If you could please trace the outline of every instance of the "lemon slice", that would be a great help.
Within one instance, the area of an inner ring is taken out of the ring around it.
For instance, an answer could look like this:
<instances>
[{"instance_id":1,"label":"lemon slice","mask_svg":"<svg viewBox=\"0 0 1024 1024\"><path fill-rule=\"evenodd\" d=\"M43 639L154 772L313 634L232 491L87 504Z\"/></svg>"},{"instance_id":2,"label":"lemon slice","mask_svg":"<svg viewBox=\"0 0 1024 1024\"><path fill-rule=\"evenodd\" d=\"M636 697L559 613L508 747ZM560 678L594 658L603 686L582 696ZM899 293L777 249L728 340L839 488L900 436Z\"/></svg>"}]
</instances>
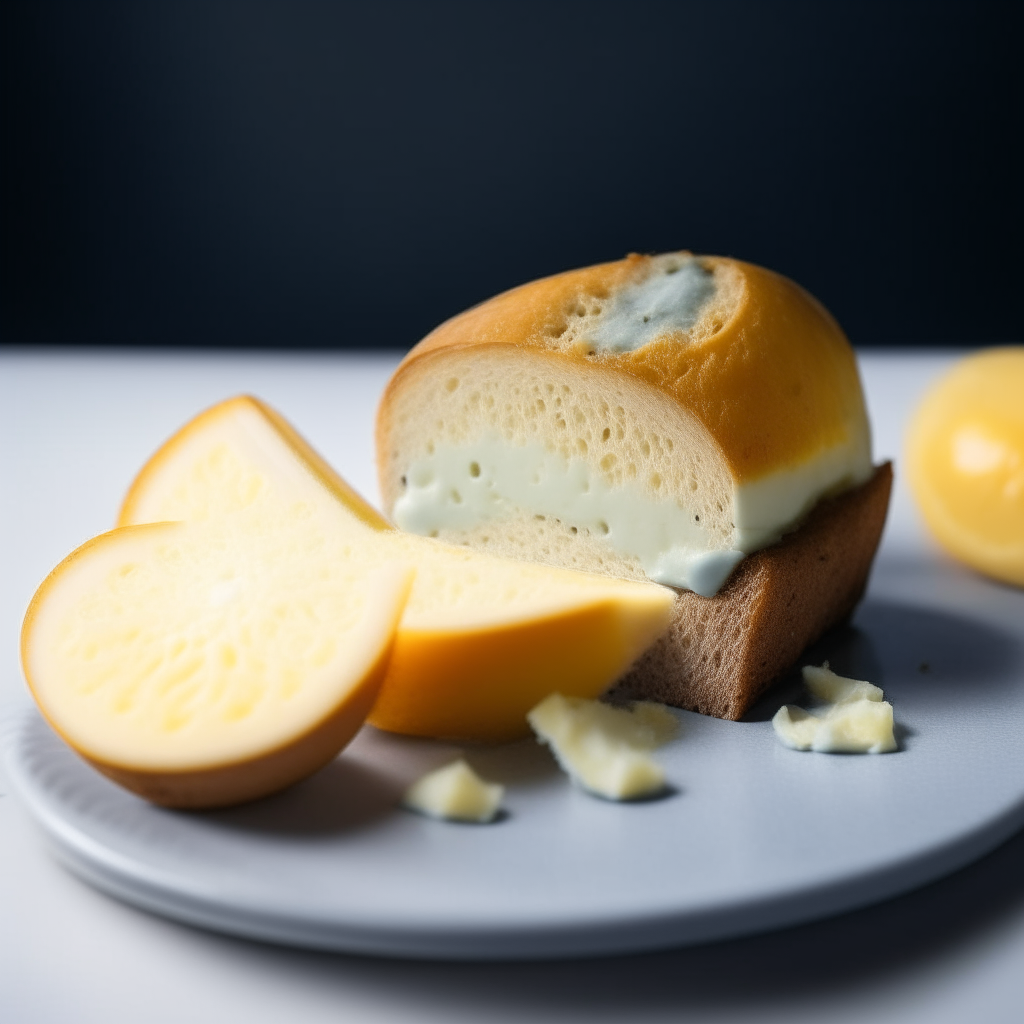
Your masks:
<instances>
[{"instance_id":1,"label":"lemon slice","mask_svg":"<svg viewBox=\"0 0 1024 1024\"><path fill-rule=\"evenodd\" d=\"M47 719L69 744L104 773L153 802L178 807L217 807L263 796L295 782L330 761L358 731L378 694L413 573L407 565L374 566L347 557L343 546L317 522L296 525L251 517L198 524L167 523L118 529L90 541L62 562L41 585L30 606L22 633L22 658L28 684Z\"/></svg>"},{"instance_id":2,"label":"lemon slice","mask_svg":"<svg viewBox=\"0 0 1024 1024\"><path fill-rule=\"evenodd\" d=\"M952 556L999 580L1024 586L1024 346L983 351L961 361L927 393L912 421L907 438L908 477L917 502L931 533Z\"/></svg>"},{"instance_id":3,"label":"lemon slice","mask_svg":"<svg viewBox=\"0 0 1024 1024\"><path fill-rule=\"evenodd\" d=\"M202 521L237 511L284 503L291 517L306 516L326 507L349 514L354 523L377 529L390 529L389 522L365 501L336 472L277 412L253 396L238 396L213 406L193 419L165 442L140 471L124 499L118 519L119 526L164 521Z\"/></svg>"},{"instance_id":4,"label":"lemon slice","mask_svg":"<svg viewBox=\"0 0 1024 1024\"><path fill-rule=\"evenodd\" d=\"M526 712L556 690L568 696L595 697L609 687L669 625L675 592L655 584L631 582L495 557L394 530L334 473L279 415L254 398L240 397L222 403L193 420L154 455L132 486L120 517L123 524L168 519L212 522L240 517L301 522L318 520L349 556L371 566L392 560L416 566L416 574L381 691L369 721L389 731L436 737L496 741L527 734Z\"/></svg>"}]
</instances>

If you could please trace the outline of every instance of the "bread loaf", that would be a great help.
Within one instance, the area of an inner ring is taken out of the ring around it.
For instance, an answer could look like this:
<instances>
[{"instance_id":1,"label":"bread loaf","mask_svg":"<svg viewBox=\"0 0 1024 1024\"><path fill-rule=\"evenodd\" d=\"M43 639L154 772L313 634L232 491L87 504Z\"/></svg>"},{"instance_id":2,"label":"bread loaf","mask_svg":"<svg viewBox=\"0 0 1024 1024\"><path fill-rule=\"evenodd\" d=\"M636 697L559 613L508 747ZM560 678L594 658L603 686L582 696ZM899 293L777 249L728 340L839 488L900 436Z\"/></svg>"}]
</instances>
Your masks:
<instances>
[{"instance_id":1,"label":"bread loaf","mask_svg":"<svg viewBox=\"0 0 1024 1024\"><path fill-rule=\"evenodd\" d=\"M376 424L378 464L385 509L403 529L520 558L674 585L679 591L675 625L628 677L633 692L722 717L739 718L763 689L821 632L851 610L865 583L887 509L889 472L872 468L868 424L855 359L842 330L822 306L794 283L770 271L733 260L681 252L652 257L637 256L540 280L512 290L447 321L411 351L388 384Z\"/></svg>"}]
</instances>

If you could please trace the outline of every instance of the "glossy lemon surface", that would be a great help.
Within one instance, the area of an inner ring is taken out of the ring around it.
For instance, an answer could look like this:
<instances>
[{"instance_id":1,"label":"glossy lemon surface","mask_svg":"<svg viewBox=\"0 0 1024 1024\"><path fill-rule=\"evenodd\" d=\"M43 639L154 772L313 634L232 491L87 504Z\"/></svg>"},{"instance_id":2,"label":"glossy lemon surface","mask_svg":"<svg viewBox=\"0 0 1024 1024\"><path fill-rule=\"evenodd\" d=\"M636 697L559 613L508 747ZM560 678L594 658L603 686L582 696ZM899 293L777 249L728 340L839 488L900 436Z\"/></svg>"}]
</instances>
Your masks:
<instances>
[{"instance_id":1,"label":"glossy lemon surface","mask_svg":"<svg viewBox=\"0 0 1024 1024\"><path fill-rule=\"evenodd\" d=\"M926 394L912 421L907 438L907 459L910 484L923 517L937 540L951 555L994 578L1024 587L1024 346L985 350L962 360Z\"/></svg>"}]
</instances>

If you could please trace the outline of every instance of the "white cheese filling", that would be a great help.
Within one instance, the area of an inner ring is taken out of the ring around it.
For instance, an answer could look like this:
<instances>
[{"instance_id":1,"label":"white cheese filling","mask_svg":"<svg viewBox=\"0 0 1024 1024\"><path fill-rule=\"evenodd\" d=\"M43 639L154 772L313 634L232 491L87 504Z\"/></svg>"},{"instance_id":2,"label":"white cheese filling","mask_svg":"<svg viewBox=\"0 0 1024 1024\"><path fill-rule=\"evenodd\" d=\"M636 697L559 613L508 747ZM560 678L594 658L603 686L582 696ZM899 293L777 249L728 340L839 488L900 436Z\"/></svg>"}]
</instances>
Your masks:
<instances>
[{"instance_id":1,"label":"white cheese filling","mask_svg":"<svg viewBox=\"0 0 1024 1024\"><path fill-rule=\"evenodd\" d=\"M428 536L445 529L469 530L484 522L520 514L553 516L567 525L588 530L621 556L636 559L650 580L712 597L744 556L774 542L827 492L844 484L855 485L867 479L872 469L867 442L835 448L802 465L734 488L732 511L732 535L728 542L702 525L693 511L676 499L653 499L636 486L613 487L584 459L569 459L537 442L517 446L491 435L464 446L436 445L432 454L414 461L407 470L405 489L393 508L395 522L402 530Z\"/></svg>"}]
</instances>

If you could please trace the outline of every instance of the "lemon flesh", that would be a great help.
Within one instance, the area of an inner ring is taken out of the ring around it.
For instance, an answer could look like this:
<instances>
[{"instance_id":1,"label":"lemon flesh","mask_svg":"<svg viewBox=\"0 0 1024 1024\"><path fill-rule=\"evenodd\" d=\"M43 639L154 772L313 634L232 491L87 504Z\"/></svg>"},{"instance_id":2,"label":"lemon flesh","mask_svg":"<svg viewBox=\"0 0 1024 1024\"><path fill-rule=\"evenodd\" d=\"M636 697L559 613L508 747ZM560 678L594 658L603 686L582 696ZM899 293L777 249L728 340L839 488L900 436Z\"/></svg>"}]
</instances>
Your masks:
<instances>
[{"instance_id":1,"label":"lemon flesh","mask_svg":"<svg viewBox=\"0 0 1024 1024\"><path fill-rule=\"evenodd\" d=\"M948 553L976 569L999 580L1024 586L1024 346L983 351L962 360L926 394L912 421L907 438L908 475L917 503L931 532Z\"/></svg>"},{"instance_id":2,"label":"lemon flesh","mask_svg":"<svg viewBox=\"0 0 1024 1024\"><path fill-rule=\"evenodd\" d=\"M358 730L378 693L413 570L399 564L368 566L319 523L292 524L245 517L199 524L168 523L117 529L86 544L60 564L38 590L26 617L22 641L23 663L30 688L48 720L71 745L93 763L151 798L184 807L233 803L282 788L330 760Z\"/></svg>"}]
</instances>

